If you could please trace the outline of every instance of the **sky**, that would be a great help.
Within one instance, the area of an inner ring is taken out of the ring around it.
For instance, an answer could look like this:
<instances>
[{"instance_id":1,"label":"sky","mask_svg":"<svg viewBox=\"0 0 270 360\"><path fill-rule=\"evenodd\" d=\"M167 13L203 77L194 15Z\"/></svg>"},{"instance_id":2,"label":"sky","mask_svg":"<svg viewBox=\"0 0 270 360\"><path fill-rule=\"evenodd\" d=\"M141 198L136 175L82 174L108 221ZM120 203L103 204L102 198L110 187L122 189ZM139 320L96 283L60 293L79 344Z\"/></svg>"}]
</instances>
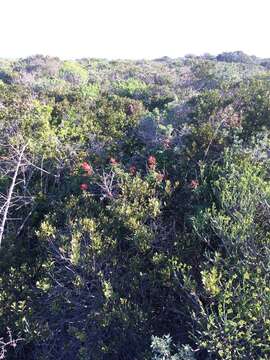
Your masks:
<instances>
[{"instance_id":1,"label":"sky","mask_svg":"<svg viewBox=\"0 0 270 360\"><path fill-rule=\"evenodd\" d=\"M270 57L270 0L114 0L0 0L0 58L13 58L24 57L36 54L55 56L65 59L88 57L99 57L113 59L151 59L164 56L177 57L189 54L201 55L205 53L217 54L222 52L242 50L250 55L256 55L260 57Z\"/></svg>"}]
</instances>

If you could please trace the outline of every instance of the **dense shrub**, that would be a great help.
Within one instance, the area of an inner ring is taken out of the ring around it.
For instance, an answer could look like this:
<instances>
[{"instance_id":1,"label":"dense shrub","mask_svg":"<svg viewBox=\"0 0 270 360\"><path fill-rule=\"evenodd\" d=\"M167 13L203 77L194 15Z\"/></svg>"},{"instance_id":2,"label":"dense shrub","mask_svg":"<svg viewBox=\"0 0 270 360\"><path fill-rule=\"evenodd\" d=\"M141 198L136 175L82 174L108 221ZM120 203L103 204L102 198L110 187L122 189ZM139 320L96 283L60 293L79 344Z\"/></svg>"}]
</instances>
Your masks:
<instances>
[{"instance_id":1,"label":"dense shrub","mask_svg":"<svg viewBox=\"0 0 270 360\"><path fill-rule=\"evenodd\" d=\"M269 286L270 234L269 211L270 198L269 175L269 72L261 65L262 61L239 52L220 56L188 56L182 59L163 58L152 61L108 61L104 59L84 59L77 61L64 61L39 55L15 61L0 61L0 358L32 360L69 359L110 360L267 359L269 355Z\"/></svg>"}]
</instances>

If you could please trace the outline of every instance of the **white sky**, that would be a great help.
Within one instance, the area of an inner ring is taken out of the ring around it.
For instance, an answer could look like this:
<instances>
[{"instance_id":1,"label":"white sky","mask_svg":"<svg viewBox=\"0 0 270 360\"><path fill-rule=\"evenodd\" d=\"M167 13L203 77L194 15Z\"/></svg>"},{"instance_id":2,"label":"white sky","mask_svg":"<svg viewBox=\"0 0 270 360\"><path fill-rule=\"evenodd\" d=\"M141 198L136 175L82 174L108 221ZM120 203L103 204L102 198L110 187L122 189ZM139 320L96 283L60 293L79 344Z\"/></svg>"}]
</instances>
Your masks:
<instances>
[{"instance_id":1,"label":"white sky","mask_svg":"<svg viewBox=\"0 0 270 360\"><path fill-rule=\"evenodd\" d=\"M35 54L54 55L63 58L97 57L116 58L154 58L164 56L178 57L189 53L200 54L207 52L215 54L225 51L241 50L247 53L263 57L270 57L270 0L91 0L0 0L0 57L22 57Z\"/></svg>"}]
</instances>

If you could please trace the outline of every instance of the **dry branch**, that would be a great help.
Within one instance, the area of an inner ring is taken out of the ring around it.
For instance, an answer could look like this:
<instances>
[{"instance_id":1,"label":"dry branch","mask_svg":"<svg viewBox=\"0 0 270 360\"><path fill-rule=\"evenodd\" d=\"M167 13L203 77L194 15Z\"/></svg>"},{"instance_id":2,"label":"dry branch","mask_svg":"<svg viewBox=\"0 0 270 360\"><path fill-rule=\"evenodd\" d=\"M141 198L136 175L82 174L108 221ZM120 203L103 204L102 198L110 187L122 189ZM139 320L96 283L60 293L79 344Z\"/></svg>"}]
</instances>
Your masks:
<instances>
[{"instance_id":1,"label":"dry branch","mask_svg":"<svg viewBox=\"0 0 270 360\"><path fill-rule=\"evenodd\" d=\"M19 170L22 163L22 161L23 155L27 145L24 145L19 153L19 155L17 163L10 187L8 192L7 199L4 206L3 213L3 217L1 222L0 231L0 248L1 246L2 240L3 238L5 225L7 220L8 213L12 200L12 196L15 188Z\"/></svg>"}]
</instances>

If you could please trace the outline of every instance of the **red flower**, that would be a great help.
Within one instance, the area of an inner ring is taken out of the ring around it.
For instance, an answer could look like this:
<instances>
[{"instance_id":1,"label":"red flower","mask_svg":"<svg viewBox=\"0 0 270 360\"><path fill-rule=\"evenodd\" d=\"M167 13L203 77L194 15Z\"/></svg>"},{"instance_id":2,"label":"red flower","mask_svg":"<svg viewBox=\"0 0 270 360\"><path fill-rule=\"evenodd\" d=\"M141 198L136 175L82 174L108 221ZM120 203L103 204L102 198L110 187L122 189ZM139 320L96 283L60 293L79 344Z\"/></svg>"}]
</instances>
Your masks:
<instances>
[{"instance_id":1,"label":"red flower","mask_svg":"<svg viewBox=\"0 0 270 360\"><path fill-rule=\"evenodd\" d=\"M81 185L80 183L80 188L83 192L84 191L88 190L89 186L88 188L88 184L84 183L82 183Z\"/></svg>"},{"instance_id":2,"label":"red flower","mask_svg":"<svg viewBox=\"0 0 270 360\"><path fill-rule=\"evenodd\" d=\"M189 185L190 188L192 189L196 189L199 185L199 184L198 180L192 180Z\"/></svg>"},{"instance_id":3,"label":"red flower","mask_svg":"<svg viewBox=\"0 0 270 360\"><path fill-rule=\"evenodd\" d=\"M93 169L91 165L86 162L83 162L81 166L81 167L89 176L93 174Z\"/></svg>"},{"instance_id":4,"label":"red flower","mask_svg":"<svg viewBox=\"0 0 270 360\"><path fill-rule=\"evenodd\" d=\"M111 166L116 166L118 163L116 159L112 157L109 159L109 161Z\"/></svg>"},{"instance_id":5,"label":"red flower","mask_svg":"<svg viewBox=\"0 0 270 360\"><path fill-rule=\"evenodd\" d=\"M129 169L130 174L134 176L136 175L137 171L137 169L135 165L131 165Z\"/></svg>"},{"instance_id":6,"label":"red flower","mask_svg":"<svg viewBox=\"0 0 270 360\"><path fill-rule=\"evenodd\" d=\"M147 163L149 168L151 169L155 169L157 162L155 156L150 155L148 158Z\"/></svg>"}]
</instances>

